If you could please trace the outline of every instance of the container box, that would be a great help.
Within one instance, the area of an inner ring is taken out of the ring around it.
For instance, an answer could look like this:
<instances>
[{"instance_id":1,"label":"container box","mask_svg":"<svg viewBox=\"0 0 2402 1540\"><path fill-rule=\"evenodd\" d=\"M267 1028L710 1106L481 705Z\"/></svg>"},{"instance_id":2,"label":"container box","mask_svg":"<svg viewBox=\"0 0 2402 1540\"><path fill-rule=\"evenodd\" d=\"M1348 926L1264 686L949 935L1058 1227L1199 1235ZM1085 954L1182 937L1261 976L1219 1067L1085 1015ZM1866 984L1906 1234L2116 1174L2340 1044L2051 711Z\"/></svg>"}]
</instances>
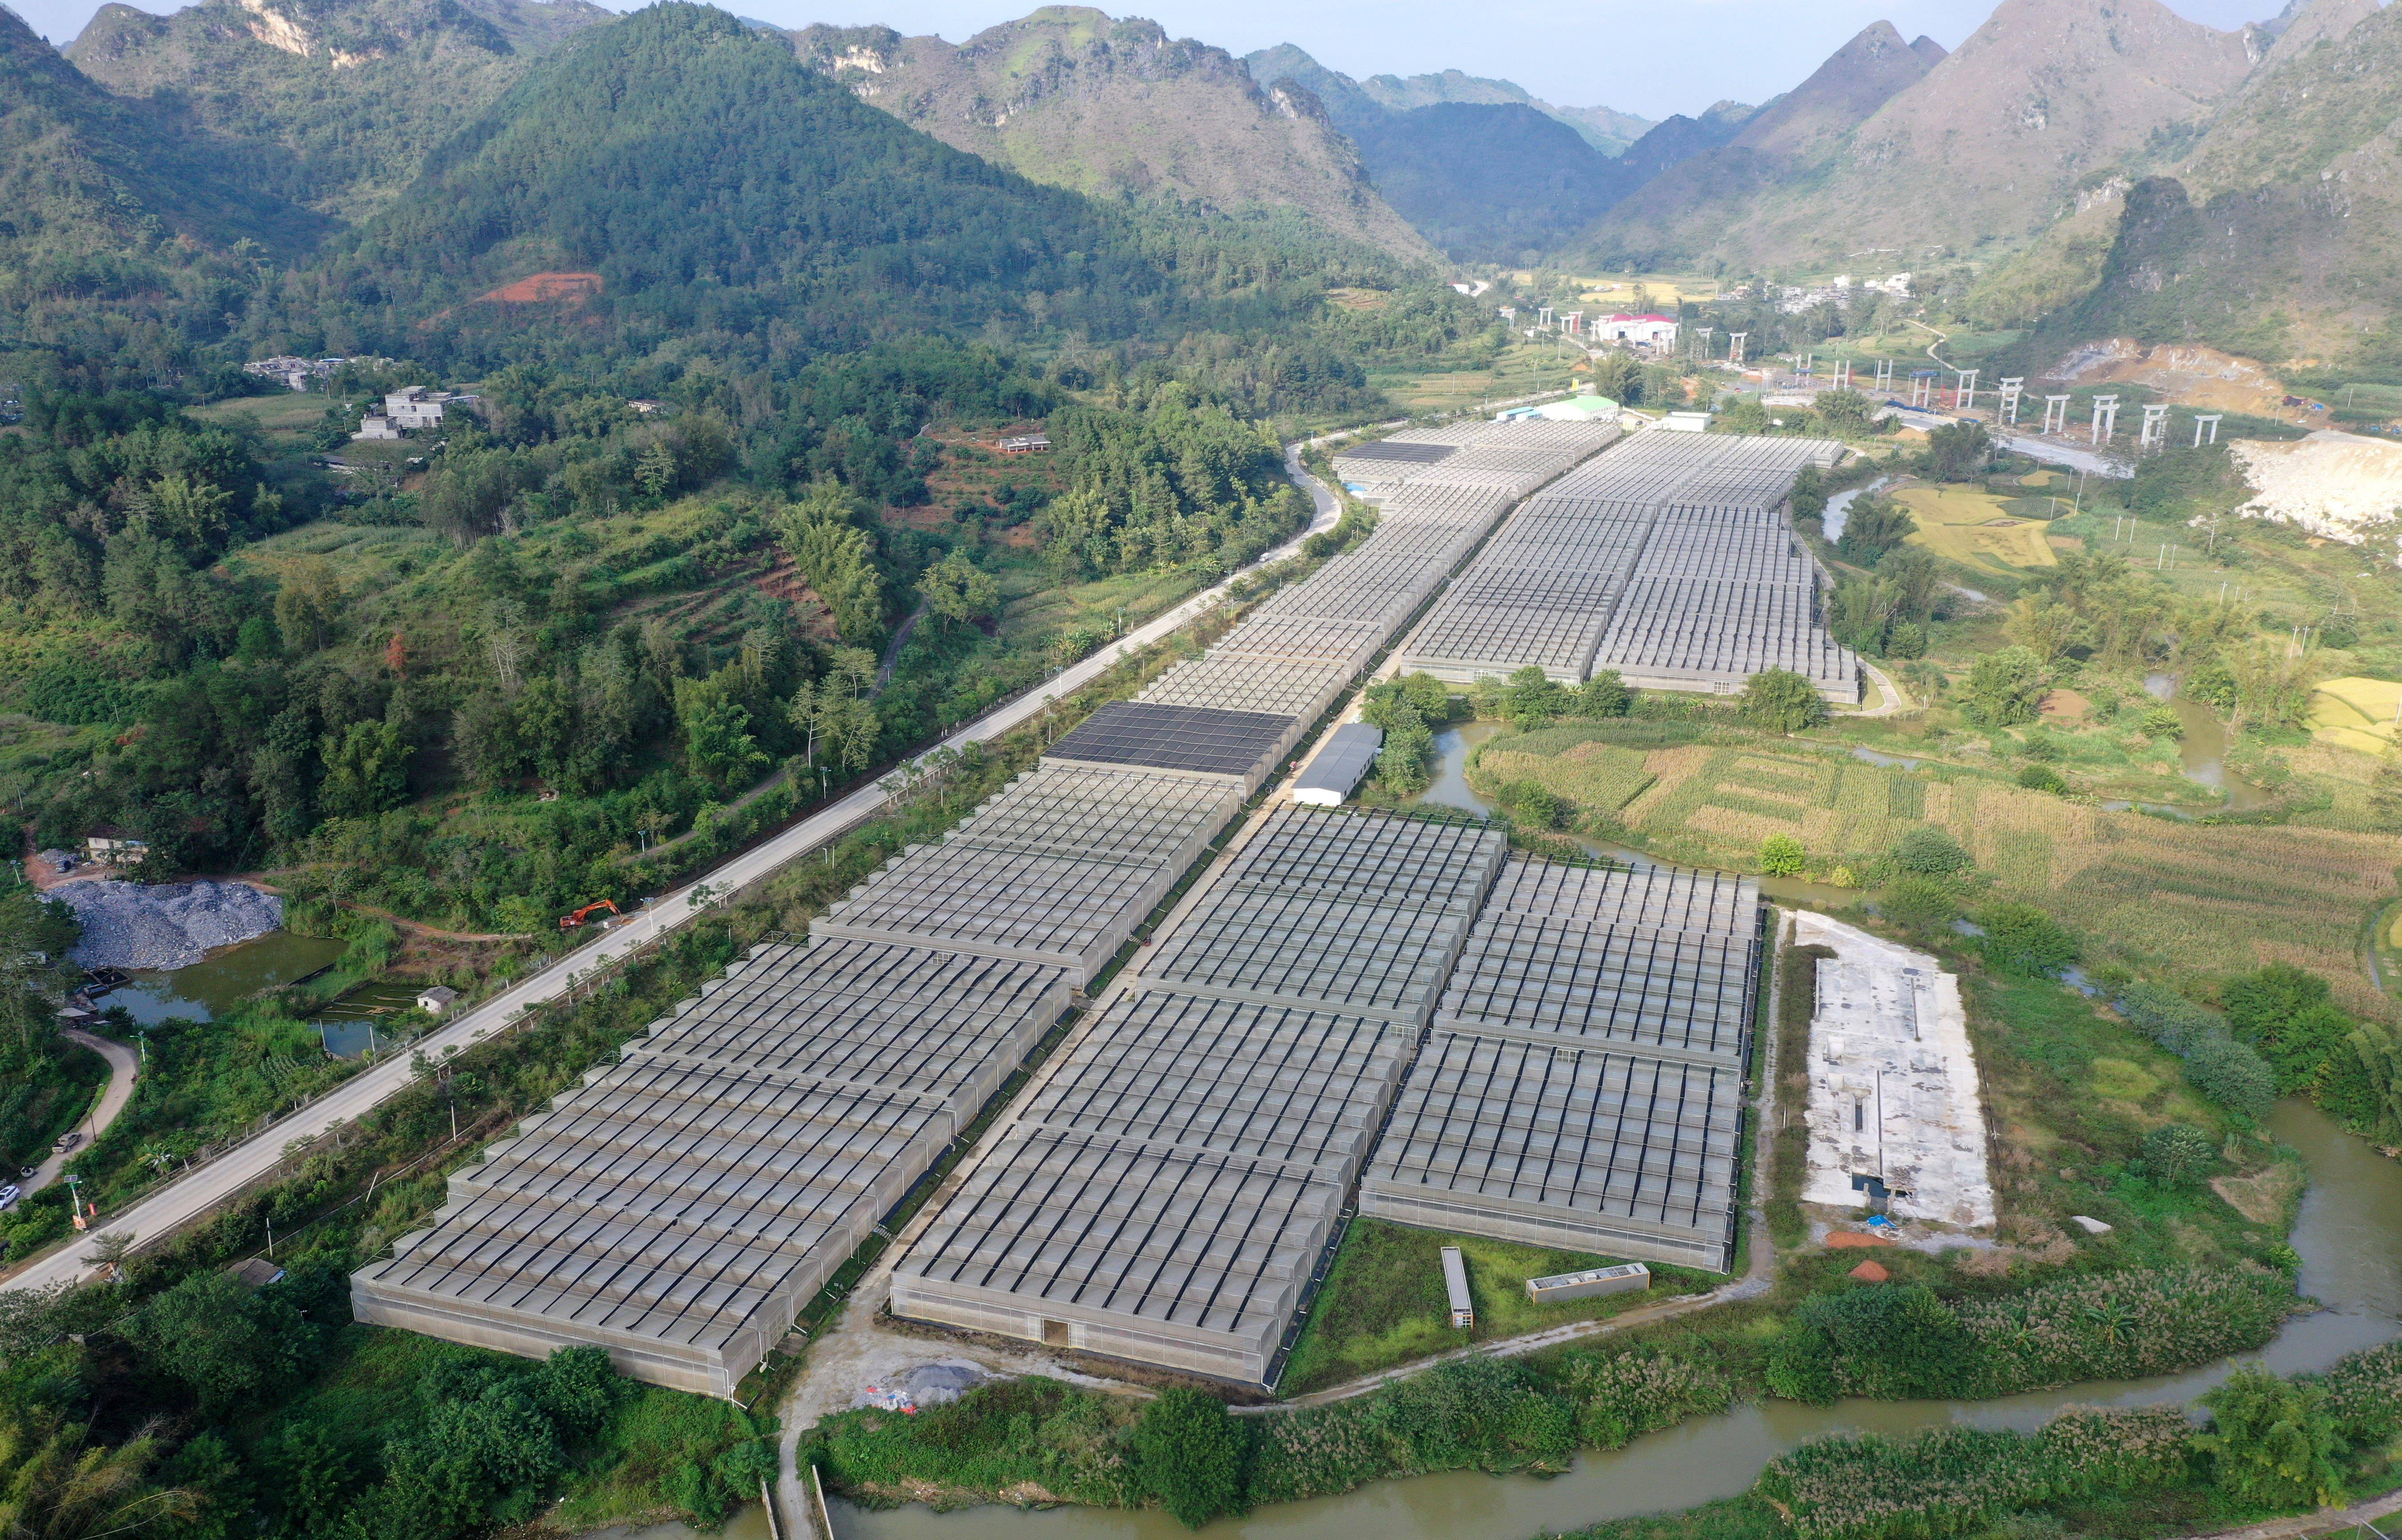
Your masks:
<instances>
[{"instance_id":1,"label":"container box","mask_svg":"<svg viewBox=\"0 0 2402 1540\"><path fill-rule=\"evenodd\" d=\"M1613 1294L1649 1290L1650 1282L1649 1268L1638 1262L1526 1280L1529 1299L1538 1303L1562 1302Z\"/></svg>"}]
</instances>

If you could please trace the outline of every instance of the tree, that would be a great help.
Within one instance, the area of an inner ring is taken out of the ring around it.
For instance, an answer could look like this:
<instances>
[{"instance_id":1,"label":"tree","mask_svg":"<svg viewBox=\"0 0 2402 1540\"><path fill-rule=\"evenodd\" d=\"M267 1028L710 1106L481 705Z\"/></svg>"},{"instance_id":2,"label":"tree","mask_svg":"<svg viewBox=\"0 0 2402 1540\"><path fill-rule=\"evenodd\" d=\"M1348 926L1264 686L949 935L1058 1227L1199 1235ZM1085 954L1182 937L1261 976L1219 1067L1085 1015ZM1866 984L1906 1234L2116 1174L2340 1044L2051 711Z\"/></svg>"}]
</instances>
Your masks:
<instances>
[{"instance_id":1,"label":"tree","mask_svg":"<svg viewBox=\"0 0 2402 1540\"><path fill-rule=\"evenodd\" d=\"M107 1536L153 1531L168 1520L189 1517L196 1506L192 1494L178 1488L155 1490L144 1478L159 1453L157 1431L149 1425L114 1450L89 1443L88 1428L32 1412L0 1413L0 1532L13 1540L98 1540Z\"/></svg>"},{"instance_id":2,"label":"tree","mask_svg":"<svg viewBox=\"0 0 2402 1540\"><path fill-rule=\"evenodd\" d=\"M344 608L340 585L330 566L321 559L312 558L297 564L278 589L274 603L274 617L284 645L301 655L320 651L329 644Z\"/></svg>"},{"instance_id":3,"label":"tree","mask_svg":"<svg viewBox=\"0 0 2402 1540\"><path fill-rule=\"evenodd\" d=\"M2142 1146L2145 1163L2162 1184L2171 1187L2186 1187L2216 1164L2217 1158L2216 1147L2204 1132L2190 1124L2171 1122L2147 1133Z\"/></svg>"},{"instance_id":4,"label":"tree","mask_svg":"<svg viewBox=\"0 0 2402 1540\"><path fill-rule=\"evenodd\" d=\"M1838 642L1858 651L1880 654L1884 652L1891 621L1898 607L1899 594L1896 585L1877 576L1845 578L1829 597L1826 608L1828 628Z\"/></svg>"},{"instance_id":5,"label":"tree","mask_svg":"<svg viewBox=\"0 0 2402 1540\"><path fill-rule=\"evenodd\" d=\"M2369 784L2368 806L2379 827L2388 832L2402 831L2402 755L2390 747L2381 756Z\"/></svg>"},{"instance_id":6,"label":"tree","mask_svg":"<svg viewBox=\"0 0 2402 1540\"><path fill-rule=\"evenodd\" d=\"M396 722L355 722L341 733L325 735L319 747L325 773L319 793L320 804L330 817L366 818L397 805L407 797L407 766L415 748L404 742Z\"/></svg>"},{"instance_id":7,"label":"tree","mask_svg":"<svg viewBox=\"0 0 2402 1540\"><path fill-rule=\"evenodd\" d=\"M1371 686L1362 699L1362 720L1381 730L1385 736L1374 768L1379 782L1395 794L1407 797L1424 790L1431 782L1427 763L1433 746L1433 736L1421 704L1423 692L1415 691L1408 679L1394 679Z\"/></svg>"},{"instance_id":8,"label":"tree","mask_svg":"<svg viewBox=\"0 0 2402 1540\"><path fill-rule=\"evenodd\" d=\"M934 616L953 624L968 624L987 618L999 608L1000 597L998 581L956 549L923 571L918 587Z\"/></svg>"},{"instance_id":9,"label":"tree","mask_svg":"<svg viewBox=\"0 0 2402 1540\"><path fill-rule=\"evenodd\" d=\"M1993 447L1990 435L1982 423L1971 420L1953 423L1933 431L1921 459L1922 472L1935 481L1960 482L1981 480L1991 459Z\"/></svg>"},{"instance_id":10,"label":"tree","mask_svg":"<svg viewBox=\"0 0 2402 1540\"><path fill-rule=\"evenodd\" d=\"M1974 1381L1979 1357L1977 1342L1950 1308L1924 1285L1882 1284L1811 1296L1793 1312L1785 1330L1772 1346L1765 1379L1772 1393L1784 1398L1825 1405L1845 1393L1892 1399L1950 1395Z\"/></svg>"},{"instance_id":11,"label":"tree","mask_svg":"<svg viewBox=\"0 0 2402 1540\"><path fill-rule=\"evenodd\" d=\"M1913 517L1900 502L1865 490L1853 499L1845 510L1843 530L1835 543L1838 552L1848 561L1873 566L1885 553L1898 549L1917 528Z\"/></svg>"},{"instance_id":12,"label":"tree","mask_svg":"<svg viewBox=\"0 0 2402 1540\"><path fill-rule=\"evenodd\" d=\"M2213 1458L2219 1486L2249 1504L2276 1507L2333 1506L2344 1501L2342 1477L2338 1459L2342 1448L2340 1429L2326 1405L2326 1391L2322 1386L2285 1381L2257 1367L2245 1366L2199 1399L2214 1417L2209 1430L2194 1438L2196 1448Z\"/></svg>"},{"instance_id":13,"label":"tree","mask_svg":"<svg viewBox=\"0 0 2402 1540\"><path fill-rule=\"evenodd\" d=\"M1766 836L1760 846L1759 858L1761 873L1772 876L1793 876L1802 873L1806 863L1806 851L1801 841L1792 834L1777 833Z\"/></svg>"},{"instance_id":14,"label":"tree","mask_svg":"<svg viewBox=\"0 0 2402 1540\"><path fill-rule=\"evenodd\" d=\"M1862 436L1872 433L1875 406L1865 393L1846 388L1819 392L1813 404L1813 408L1829 432L1840 436Z\"/></svg>"},{"instance_id":15,"label":"tree","mask_svg":"<svg viewBox=\"0 0 2402 1540\"><path fill-rule=\"evenodd\" d=\"M221 1271L197 1273L156 1297L120 1325L120 1332L140 1350L148 1366L188 1389L212 1417L271 1391L304 1367L311 1343L309 1329L281 1299L256 1294Z\"/></svg>"},{"instance_id":16,"label":"tree","mask_svg":"<svg viewBox=\"0 0 2402 1540\"><path fill-rule=\"evenodd\" d=\"M2084 638L2088 629L2076 612L2043 594L2028 593L2014 601L2002 628L2007 639L2031 652L2046 666L2055 662Z\"/></svg>"},{"instance_id":17,"label":"tree","mask_svg":"<svg viewBox=\"0 0 2402 1540\"><path fill-rule=\"evenodd\" d=\"M1174 1518L1193 1529L1240 1507L1245 1434L1222 1403L1195 1390L1174 1387L1163 1391L1144 1410L1133 1435L1139 1472L1145 1484Z\"/></svg>"},{"instance_id":18,"label":"tree","mask_svg":"<svg viewBox=\"0 0 2402 1540\"><path fill-rule=\"evenodd\" d=\"M1549 725L1567 709L1570 700L1567 690L1548 676L1539 666L1528 665L1512 673L1498 695L1498 709L1505 721L1521 733Z\"/></svg>"},{"instance_id":19,"label":"tree","mask_svg":"<svg viewBox=\"0 0 2402 1540\"><path fill-rule=\"evenodd\" d=\"M2333 1063L2351 1068L2351 1041L2359 1023L2331 1001L2328 982L2290 964L2269 964L2229 983L2223 995L2229 1027L2238 1038L2255 1047L2272 1067L2281 1094L2312 1089Z\"/></svg>"},{"instance_id":20,"label":"tree","mask_svg":"<svg viewBox=\"0 0 2402 1540\"><path fill-rule=\"evenodd\" d=\"M857 498L830 479L814 484L802 500L785 510L778 518L780 540L794 567L832 613L840 638L851 647L871 648L881 641L886 616L883 580L873 563L871 538L853 522L863 514Z\"/></svg>"},{"instance_id":21,"label":"tree","mask_svg":"<svg viewBox=\"0 0 2402 1540\"><path fill-rule=\"evenodd\" d=\"M1895 596L1895 617L1923 625L1932 619L1946 584L1940 559L1926 548L1905 544L1887 551L1876 563L1876 577L1893 585Z\"/></svg>"},{"instance_id":22,"label":"tree","mask_svg":"<svg viewBox=\"0 0 2402 1540\"><path fill-rule=\"evenodd\" d=\"M1963 711L1974 723L1990 728L2007 727L2036 721L2050 678L2037 653L2020 644L1980 655L1971 667Z\"/></svg>"},{"instance_id":23,"label":"tree","mask_svg":"<svg viewBox=\"0 0 2402 1540\"><path fill-rule=\"evenodd\" d=\"M1741 708L1746 718L1756 725L1774 733L1792 734L1828 721L1828 707L1813 683L1800 673L1783 669L1768 669L1748 678Z\"/></svg>"},{"instance_id":24,"label":"tree","mask_svg":"<svg viewBox=\"0 0 2402 1540\"><path fill-rule=\"evenodd\" d=\"M2006 901L1988 906L1975 914L1976 924L1985 931L1980 946L1988 961L2004 971L2026 976L2053 975L2076 961L2079 951L2074 937L2040 910L2022 902Z\"/></svg>"},{"instance_id":25,"label":"tree","mask_svg":"<svg viewBox=\"0 0 2402 1540\"><path fill-rule=\"evenodd\" d=\"M1590 718L1625 717L1632 708L1633 695L1624 683L1620 672L1613 669L1597 670L1579 690L1575 715Z\"/></svg>"},{"instance_id":26,"label":"tree","mask_svg":"<svg viewBox=\"0 0 2402 1540\"><path fill-rule=\"evenodd\" d=\"M674 691L676 715L684 737L687 757L696 771L722 787L751 779L767 763L768 756L759 749L750 730L751 715L736 696L732 677L738 666L728 664L727 668L707 678L678 680Z\"/></svg>"}]
</instances>

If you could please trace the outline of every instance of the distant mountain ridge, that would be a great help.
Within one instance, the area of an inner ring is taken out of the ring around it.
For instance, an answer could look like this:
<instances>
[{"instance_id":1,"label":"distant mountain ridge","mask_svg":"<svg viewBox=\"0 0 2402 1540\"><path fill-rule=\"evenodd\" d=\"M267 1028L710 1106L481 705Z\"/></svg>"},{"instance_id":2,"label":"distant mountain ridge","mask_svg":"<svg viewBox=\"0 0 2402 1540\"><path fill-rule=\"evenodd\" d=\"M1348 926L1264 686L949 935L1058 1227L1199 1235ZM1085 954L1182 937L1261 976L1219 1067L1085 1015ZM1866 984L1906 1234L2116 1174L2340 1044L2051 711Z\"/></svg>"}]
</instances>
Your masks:
<instances>
[{"instance_id":1,"label":"distant mountain ridge","mask_svg":"<svg viewBox=\"0 0 2402 1540\"><path fill-rule=\"evenodd\" d=\"M1336 123L1347 133L1373 117L1374 110L1398 114L1437 104L1523 105L1568 126L1604 157L1615 157L1654 126L1650 120L1607 106L1566 107L1545 103L1512 81L1472 76L1456 69L1410 76L1378 75L1356 80L1323 65L1297 46L1289 43L1253 51L1241 61L1261 85L1293 78L1320 97Z\"/></svg>"},{"instance_id":2,"label":"distant mountain ridge","mask_svg":"<svg viewBox=\"0 0 2402 1540\"><path fill-rule=\"evenodd\" d=\"M1118 19L1084 7L1052 6L978 34L958 47L933 36L904 37L889 27L811 27L790 34L802 59L900 121L1038 182L1096 195L1170 196L1228 212L1257 206L1297 210L1332 233L1411 262L1431 261L1435 254L1371 186L1354 151L1313 93L1256 84L1240 62L1222 48L1170 36L1153 21Z\"/></svg>"}]
</instances>

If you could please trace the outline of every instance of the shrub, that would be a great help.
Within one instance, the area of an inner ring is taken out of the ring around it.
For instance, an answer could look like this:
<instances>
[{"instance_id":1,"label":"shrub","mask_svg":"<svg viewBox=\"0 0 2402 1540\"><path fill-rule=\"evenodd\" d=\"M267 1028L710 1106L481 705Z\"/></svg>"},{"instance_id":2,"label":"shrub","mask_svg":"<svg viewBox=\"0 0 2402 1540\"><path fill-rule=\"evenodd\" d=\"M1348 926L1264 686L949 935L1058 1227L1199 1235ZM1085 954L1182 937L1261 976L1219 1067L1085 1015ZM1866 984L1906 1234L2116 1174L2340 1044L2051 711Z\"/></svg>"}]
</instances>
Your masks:
<instances>
[{"instance_id":1,"label":"shrub","mask_svg":"<svg viewBox=\"0 0 2402 1540\"><path fill-rule=\"evenodd\" d=\"M2143 1159L2147 1169L2165 1185L2172 1187L2186 1186L2209 1170L2218 1159L2215 1143L2202 1130L2186 1123L2170 1123L2147 1133L2143 1143Z\"/></svg>"},{"instance_id":2,"label":"shrub","mask_svg":"<svg viewBox=\"0 0 2402 1540\"><path fill-rule=\"evenodd\" d=\"M1606 1358L1579 1355L1565 1375L1566 1388L1581 1403L1577 1413L1578 1433L1584 1446L1605 1450L1616 1449L1645 1434L1672 1426L1691 1416L1716 1414L1732 1402L1732 1387L1721 1375L1680 1360L1650 1353L1622 1353Z\"/></svg>"},{"instance_id":3,"label":"shrub","mask_svg":"<svg viewBox=\"0 0 2402 1540\"><path fill-rule=\"evenodd\" d=\"M1885 916L1897 924L1915 931L1933 931L1948 926L1960 914L1959 905L1952 888L1939 878L1918 875L1906 875L1887 885L1879 895L1878 907Z\"/></svg>"},{"instance_id":4,"label":"shrub","mask_svg":"<svg viewBox=\"0 0 2402 1540\"><path fill-rule=\"evenodd\" d=\"M2213 1414L2212 1430L2194 1438L2195 1447L2213 1456L2218 1485L2246 1502L2280 1507L2333 1506L2343 1502L2342 1477L2336 1459L2341 1449L2340 1432L2322 1385L2282 1380L2261 1368L2246 1366L2199 1399Z\"/></svg>"},{"instance_id":5,"label":"shrub","mask_svg":"<svg viewBox=\"0 0 2402 1540\"><path fill-rule=\"evenodd\" d=\"M2233 1040L2224 1021L2212 1012L2162 988L2133 982L2119 991L2113 1003L2122 1015L2162 1048L2185 1060L2186 1079L2202 1094L2239 1114L2255 1119L2265 1117L2275 1093L2274 1075L2255 1050Z\"/></svg>"},{"instance_id":6,"label":"shrub","mask_svg":"<svg viewBox=\"0 0 2402 1540\"><path fill-rule=\"evenodd\" d=\"M2319 1377L2327 1393L2326 1409L2346 1436L2358 1444L2381 1441L2402 1430L2402 1342L2391 1342L2345 1356Z\"/></svg>"},{"instance_id":7,"label":"shrub","mask_svg":"<svg viewBox=\"0 0 2402 1540\"><path fill-rule=\"evenodd\" d=\"M1373 1479L1455 1469L1560 1471L1573 1460L1577 1437L1577 1408L1570 1399L1539 1392L1524 1368L1509 1360L1475 1356L1443 1363L1376 1395L1263 1419L1247 1491L1251 1504L1283 1502L1346 1492Z\"/></svg>"},{"instance_id":8,"label":"shrub","mask_svg":"<svg viewBox=\"0 0 2402 1540\"><path fill-rule=\"evenodd\" d=\"M1769 835L1761 844L1759 859L1761 872L1770 876L1789 876L1798 874L1803 870L1806 860L1806 851L1799 839L1791 834L1779 833Z\"/></svg>"},{"instance_id":9,"label":"shrub","mask_svg":"<svg viewBox=\"0 0 2402 1540\"><path fill-rule=\"evenodd\" d=\"M1844 1394L1896 1399L1950 1395L1973 1382L1977 1372L1977 1345L1953 1311L1924 1285L1884 1284L1813 1296L1797 1308L1771 1354L1765 1380L1771 1392L1784 1398L1824 1405Z\"/></svg>"},{"instance_id":10,"label":"shrub","mask_svg":"<svg viewBox=\"0 0 2402 1540\"><path fill-rule=\"evenodd\" d=\"M2182 735L2182 722L2174 708L2164 702L2153 705L2145 711L2139 722L2140 729L2147 736L2157 737L2176 737Z\"/></svg>"},{"instance_id":11,"label":"shrub","mask_svg":"<svg viewBox=\"0 0 2402 1540\"><path fill-rule=\"evenodd\" d=\"M2023 766L2017 777L2017 784L2024 789L2056 794L2065 794L2070 789L2065 779L2055 770L2045 764L2036 763Z\"/></svg>"},{"instance_id":12,"label":"shrub","mask_svg":"<svg viewBox=\"0 0 2402 1540\"><path fill-rule=\"evenodd\" d=\"M2075 961L2079 952L2075 939L2054 920L2036 907L2016 901L1993 904L1976 914L1976 922L1985 932L1980 946L1988 961L2004 971L2025 976L2052 975Z\"/></svg>"},{"instance_id":13,"label":"shrub","mask_svg":"<svg viewBox=\"0 0 2402 1540\"><path fill-rule=\"evenodd\" d=\"M1827 705L1808 678L1788 669L1769 669L1749 677L1743 698L1743 713L1751 723L1770 731L1789 735L1824 722L1828 718Z\"/></svg>"},{"instance_id":14,"label":"shrub","mask_svg":"<svg viewBox=\"0 0 2402 1540\"><path fill-rule=\"evenodd\" d=\"M1948 834L1934 827L1922 824L1908 830L1893 846L1895 863L1906 872L1928 875L1947 875L1966 870L1974 863L1971 855Z\"/></svg>"},{"instance_id":15,"label":"shrub","mask_svg":"<svg viewBox=\"0 0 2402 1540\"><path fill-rule=\"evenodd\" d=\"M2169 1372L2267 1342L2287 1317L2294 1302L2294 1281L2273 1271L2244 1266L2216 1269L2197 1267L2143 1270L2061 1279L2012 1294L1964 1300L1956 1307L1962 1325L1976 1341L1981 1368L1974 1394L1990 1396L2097 1379L2134 1378Z\"/></svg>"},{"instance_id":16,"label":"shrub","mask_svg":"<svg viewBox=\"0 0 2402 1540\"><path fill-rule=\"evenodd\" d=\"M1906 1440L1870 1436L1840 1436L1812 1440L1769 1464L1760 1479L1759 1491L1788 1510L1790 1532L1805 1540L1879 1540L1956 1535L1984 1531L2007 1512L2042 1503L2173 1484L2183 1477L2192 1430L2174 1407L2119 1409L2069 1409L2035 1435L1965 1427L1938 1428Z\"/></svg>"},{"instance_id":17,"label":"shrub","mask_svg":"<svg viewBox=\"0 0 2402 1540\"><path fill-rule=\"evenodd\" d=\"M1196 1529L1218 1516L1237 1510L1241 1504L1245 1436L1222 1402L1199 1392L1180 1387L1167 1389L1145 1409L1136 1428L1134 1440L1142 1480L1171 1515L1188 1527Z\"/></svg>"}]
</instances>

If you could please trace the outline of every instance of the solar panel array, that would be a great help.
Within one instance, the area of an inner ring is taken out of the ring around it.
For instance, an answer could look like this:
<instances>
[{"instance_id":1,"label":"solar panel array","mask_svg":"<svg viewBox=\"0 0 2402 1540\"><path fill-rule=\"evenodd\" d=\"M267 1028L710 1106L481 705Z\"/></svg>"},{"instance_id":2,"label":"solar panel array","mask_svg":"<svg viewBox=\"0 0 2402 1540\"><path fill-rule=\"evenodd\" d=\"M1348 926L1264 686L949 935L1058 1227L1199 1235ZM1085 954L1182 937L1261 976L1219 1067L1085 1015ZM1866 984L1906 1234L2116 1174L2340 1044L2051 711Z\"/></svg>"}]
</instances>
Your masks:
<instances>
[{"instance_id":1,"label":"solar panel array","mask_svg":"<svg viewBox=\"0 0 2402 1540\"><path fill-rule=\"evenodd\" d=\"M1513 858L1478 918L1360 1187L1360 1211L1407 1223L1586 1252L1727 1271L1732 1258L1744 1077L1760 963L1758 890L1749 879L1662 868L1600 873Z\"/></svg>"},{"instance_id":2,"label":"solar panel array","mask_svg":"<svg viewBox=\"0 0 2402 1540\"><path fill-rule=\"evenodd\" d=\"M1280 596L1199 661L1170 672L1141 701L1107 706L937 843L907 848L813 923L808 946L763 945L501 1143L457 1178L435 1223L352 1274L357 1318L533 1356L573 1343L602 1345L624 1372L724 1397L787 1331L797 1313L905 1194L1180 878L1263 777L1505 509L1515 465L1390 509L1373 536ZM1293 1157L1306 1135L1354 1152L1388 1093L1407 1032L1368 998L1354 1012L1256 1003L1234 990L1187 997L1190 1011L1231 1013L1261 1052L1285 1032L1331 1077L1320 1102L1287 1104L1291 1140L1216 1150L1193 1120L1136 1137L1089 1105L1070 1133L1031 1133L1016 1147L1042 1175L1151 1215L1235 1203L1261 1228L1332 1200L1318 1223L1331 1224L1345 1189ZM1548 447L1553 474L1607 441L1588 428L1580 435L1506 435L1515 450ZM1474 444L1482 427L1443 442Z\"/></svg>"},{"instance_id":3,"label":"solar panel array","mask_svg":"<svg viewBox=\"0 0 2402 1540\"><path fill-rule=\"evenodd\" d=\"M1538 666L1553 680L1573 685L1608 667L1636 686L1728 693L1765 668L1802 672L1830 699L1859 700L1858 659L1832 640L1820 617L1815 566L1795 539L1782 507L1801 469L1841 454L1831 442L1651 432L1554 483L1512 516L1412 637L1403 667L1463 683ZM1425 474L1429 479L1462 461L1465 450Z\"/></svg>"},{"instance_id":4,"label":"solar panel array","mask_svg":"<svg viewBox=\"0 0 2402 1540\"><path fill-rule=\"evenodd\" d=\"M1446 973L1505 855L1503 837L1481 827L1287 805L1269 816L1111 1008L1064 1054L894 1273L895 1313L1236 1380L1266 1378Z\"/></svg>"}]
</instances>

